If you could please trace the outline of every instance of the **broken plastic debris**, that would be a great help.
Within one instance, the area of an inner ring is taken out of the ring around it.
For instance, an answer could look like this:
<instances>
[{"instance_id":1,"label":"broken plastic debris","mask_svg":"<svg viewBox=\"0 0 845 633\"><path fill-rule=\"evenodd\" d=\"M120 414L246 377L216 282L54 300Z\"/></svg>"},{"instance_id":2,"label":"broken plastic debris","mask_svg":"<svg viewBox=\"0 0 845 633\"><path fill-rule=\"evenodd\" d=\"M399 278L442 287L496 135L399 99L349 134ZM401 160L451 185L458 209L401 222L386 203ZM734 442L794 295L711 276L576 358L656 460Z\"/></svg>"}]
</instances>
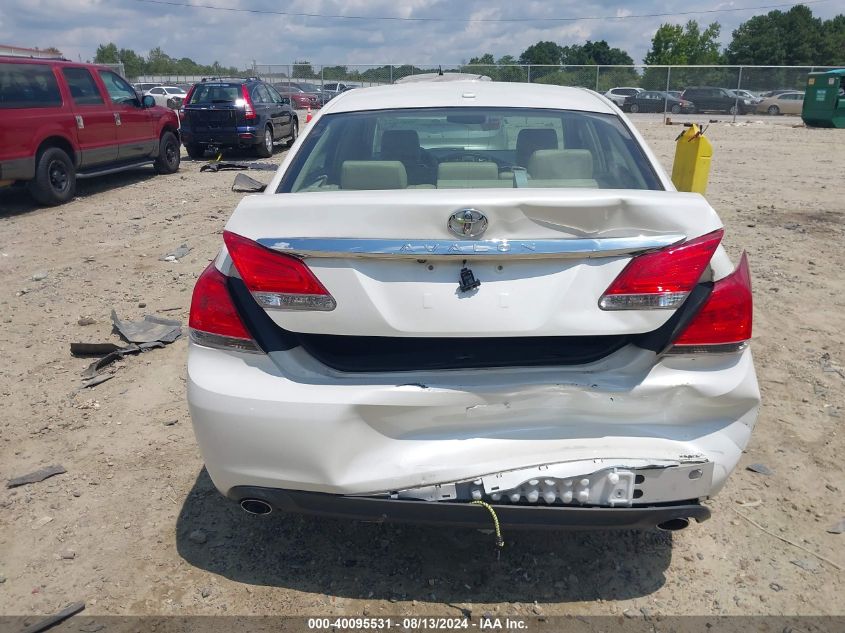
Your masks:
<instances>
[{"instance_id":1,"label":"broken plastic debris","mask_svg":"<svg viewBox=\"0 0 845 633\"><path fill-rule=\"evenodd\" d=\"M231 191L238 192L257 193L262 192L266 189L266 185L244 174L240 173L235 176Z\"/></svg>"},{"instance_id":2,"label":"broken plastic debris","mask_svg":"<svg viewBox=\"0 0 845 633\"><path fill-rule=\"evenodd\" d=\"M125 340L131 343L149 343L154 342L171 343L180 337L182 333L181 322L177 320L163 318L147 314L142 321L125 321L118 318L116 312L112 309L111 316L114 326Z\"/></svg>"},{"instance_id":3,"label":"broken plastic debris","mask_svg":"<svg viewBox=\"0 0 845 633\"><path fill-rule=\"evenodd\" d=\"M767 476L773 475L773 471L765 465L761 463L756 463L750 465L746 467L746 471L747 470L760 474Z\"/></svg>"},{"instance_id":4,"label":"broken plastic debris","mask_svg":"<svg viewBox=\"0 0 845 633\"><path fill-rule=\"evenodd\" d=\"M11 488L34 483L37 483L53 476L66 473L66 469L60 465L52 465L13 479L8 480L6 487Z\"/></svg>"},{"instance_id":5,"label":"broken plastic debris","mask_svg":"<svg viewBox=\"0 0 845 633\"><path fill-rule=\"evenodd\" d=\"M183 244L173 251L161 257L159 261L176 261L187 255L192 249L187 244Z\"/></svg>"},{"instance_id":6,"label":"broken plastic debris","mask_svg":"<svg viewBox=\"0 0 845 633\"><path fill-rule=\"evenodd\" d=\"M277 164L262 162L232 162L212 161L200 167L200 172L215 172L229 170L245 170L249 169L254 170L275 171L279 168Z\"/></svg>"},{"instance_id":7,"label":"broken plastic debris","mask_svg":"<svg viewBox=\"0 0 845 633\"><path fill-rule=\"evenodd\" d=\"M845 517L841 518L830 527L827 530L828 533L835 534L840 534L845 533Z\"/></svg>"},{"instance_id":8,"label":"broken plastic debris","mask_svg":"<svg viewBox=\"0 0 845 633\"><path fill-rule=\"evenodd\" d=\"M71 353L75 356L102 356L89 365L82 373L83 379L89 380L94 378L106 366L128 354L136 354L150 349L164 347L164 342L155 341L147 343L143 343L138 345L132 344L122 347L112 343L71 343ZM105 381L105 379L95 383L85 383L83 387L90 387Z\"/></svg>"}]
</instances>

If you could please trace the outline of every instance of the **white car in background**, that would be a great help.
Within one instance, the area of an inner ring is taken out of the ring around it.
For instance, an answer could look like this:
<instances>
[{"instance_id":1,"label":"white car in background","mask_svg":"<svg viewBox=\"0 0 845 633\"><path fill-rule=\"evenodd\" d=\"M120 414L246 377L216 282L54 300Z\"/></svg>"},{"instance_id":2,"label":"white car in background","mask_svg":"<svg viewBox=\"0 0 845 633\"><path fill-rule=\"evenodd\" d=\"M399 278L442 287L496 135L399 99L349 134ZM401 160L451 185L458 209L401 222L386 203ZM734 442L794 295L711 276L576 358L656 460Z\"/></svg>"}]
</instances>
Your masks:
<instances>
[{"instance_id":1,"label":"white car in background","mask_svg":"<svg viewBox=\"0 0 845 633\"><path fill-rule=\"evenodd\" d=\"M603 94L621 108L628 97L633 97L644 91L642 88L634 87L617 87L609 89L609 90Z\"/></svg>"},{"instance_id":2,"label":"white car in background","mask_svg":"<svg viewBox=\"0 0 845 633\"><path fill-rule=\"evenodd\" d=\"M184 100L187 96L187 92L183 88L172 86L158 86L145 91L145 95L150 95L155 99L156 105L167 107L174 109L179 108Z\"/></svg>"},{"instance_id":3,"label":"white car in background","mask_svg":"<svg viewBox=\"0 0 845 633\"><path fill-rule=\"evenodd\" d=\"M188 399L196 435L210 476L218 489L250 513L263 514L275 509L362 519L417 521L490 528L489 510L471 502L489 503L503 526L681 529L711 515L704 501L720 491L742 455L756 420L760 398L751 352L752 300L747 257L734 267L721 244L724 225L702 195L678 192L631 122L590 90L545 85L452 80L351 90L325 105L292 148L264 193L243 198L225 227L221 251L196 281L189 318Z\"/></svg>"}]
</instances>

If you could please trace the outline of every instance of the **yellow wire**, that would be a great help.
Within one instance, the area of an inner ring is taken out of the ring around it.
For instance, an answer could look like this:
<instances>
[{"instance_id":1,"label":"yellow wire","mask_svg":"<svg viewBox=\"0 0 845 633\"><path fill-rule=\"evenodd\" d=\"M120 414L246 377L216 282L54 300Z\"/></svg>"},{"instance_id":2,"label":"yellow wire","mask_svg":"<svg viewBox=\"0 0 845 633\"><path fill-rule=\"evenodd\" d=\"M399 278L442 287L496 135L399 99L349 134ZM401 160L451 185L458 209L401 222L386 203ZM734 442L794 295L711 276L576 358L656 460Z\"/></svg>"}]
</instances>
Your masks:
<instances>
[{"instance_id":1,"label":"yellow wire","mask_svg":"<svg viewBox=\"0 0 845 633\"><path fill-rule=\"evenodd\" d=\"M504 542L498 518L494 508L489 504L480 500L475 500L470 502L473 505L478 505L486 509L491 515L493 521L496 538L496 545L499 549L504 547Z\"/></svg>"}]
</instances>

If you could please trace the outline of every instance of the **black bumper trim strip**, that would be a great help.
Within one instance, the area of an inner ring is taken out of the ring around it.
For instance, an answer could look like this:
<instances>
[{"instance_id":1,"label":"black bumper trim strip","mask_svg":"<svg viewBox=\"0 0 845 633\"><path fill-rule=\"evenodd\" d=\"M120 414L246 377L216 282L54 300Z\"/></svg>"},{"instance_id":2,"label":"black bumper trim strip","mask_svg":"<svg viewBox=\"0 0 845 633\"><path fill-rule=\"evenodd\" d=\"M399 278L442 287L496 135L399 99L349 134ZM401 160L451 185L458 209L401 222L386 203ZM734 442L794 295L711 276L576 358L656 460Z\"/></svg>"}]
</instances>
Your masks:
<instances>
[{"instance_id":1,"label":"black bumper trim strip","mask_svg":"<svg viewBox=\"0 0 845 633\"><path fill-rule=\"evenodd\" d=\"M485 509L468 503L440 502L349 496L249 486L231 488L228 495L233 500L257 499L265 501L275 509L286 512L373 522L399 522L444 525L468 528L491 528L490 516ZM493 505L503 529L595 530L610 529L654 529L657 525L673 519L694 519L700 523L710 518L710 509L692 501L678 503L641 507L621 507L615 508L595 507L505 505Z\"/></svg>"}]
</instances>

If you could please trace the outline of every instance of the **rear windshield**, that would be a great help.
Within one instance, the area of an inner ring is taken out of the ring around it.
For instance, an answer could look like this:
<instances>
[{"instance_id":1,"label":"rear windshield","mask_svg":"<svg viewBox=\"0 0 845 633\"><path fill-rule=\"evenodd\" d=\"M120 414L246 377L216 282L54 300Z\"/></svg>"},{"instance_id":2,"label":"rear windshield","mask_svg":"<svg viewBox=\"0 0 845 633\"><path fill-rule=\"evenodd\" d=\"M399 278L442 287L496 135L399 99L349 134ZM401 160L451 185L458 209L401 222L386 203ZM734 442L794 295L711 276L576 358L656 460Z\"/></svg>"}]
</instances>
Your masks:
<instances>
[{"instance_id":1,"label":"rear windshield","mask_svg":"<svg viewBox=\"0 0 845 633\"><path fill-rule=\"evenodd\" d=\"M213 103L233 103L243 98L241 84L216 83L214 84L198 84L195 89L189 102L190 104Z\"/></svg>"},{"instance_id":2,"label":"rear windshield","mask_svg":"<svg viewBox=\"0 0 845 633\"><path fill-rule=\"evenodd\" d=\"M343 190L513 188L663 189L657 177L639 145L616 115L561 110L505 108L461 108L405 109L331 114L321 118L300 149L280 185L278 192L313 192Z\"/></svg>"},{"instance_id":3,"label":"rear windshield","mask_svg":"<svg viewBox=\"0 0 845 633\"><path fill-rule=\"evenodd\" d=\"M62 105L62 100L55 76L51 67L47 65L35 64L20 64L0 63L0 109L51 107L57 107Z\"/></svg>"}]
</instances>

